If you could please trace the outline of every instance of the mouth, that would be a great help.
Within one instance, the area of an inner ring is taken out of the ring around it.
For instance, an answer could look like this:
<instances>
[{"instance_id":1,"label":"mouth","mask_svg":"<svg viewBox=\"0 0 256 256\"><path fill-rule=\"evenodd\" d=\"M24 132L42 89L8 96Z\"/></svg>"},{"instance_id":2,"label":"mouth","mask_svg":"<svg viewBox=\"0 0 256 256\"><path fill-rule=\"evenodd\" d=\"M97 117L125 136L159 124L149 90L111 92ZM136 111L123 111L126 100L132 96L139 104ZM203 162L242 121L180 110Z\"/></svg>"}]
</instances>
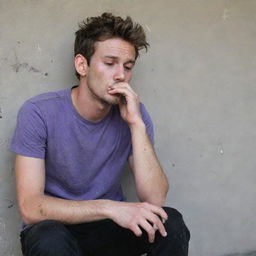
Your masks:
<instances>
[{"instance_id":1,"label":"mouth","mask_svg":"<svg viewBox=\"0 0 256 256\"><path fill-rule=\"evenodd\" d=\"M115 94L110 95L116 97L114 98L119 98L123 104L127 104L126 98L121 94L119 93Z\"/></svg>"}]
</instances>

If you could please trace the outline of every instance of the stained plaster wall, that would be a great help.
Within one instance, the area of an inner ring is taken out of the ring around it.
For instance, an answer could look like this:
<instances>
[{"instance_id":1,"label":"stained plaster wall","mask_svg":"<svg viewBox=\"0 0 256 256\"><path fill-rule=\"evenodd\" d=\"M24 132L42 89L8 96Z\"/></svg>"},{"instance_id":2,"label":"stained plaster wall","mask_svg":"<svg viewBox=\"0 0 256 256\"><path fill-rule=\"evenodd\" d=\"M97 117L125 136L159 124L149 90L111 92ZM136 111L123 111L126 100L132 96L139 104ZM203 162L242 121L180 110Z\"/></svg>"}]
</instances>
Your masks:
<instances>
[{"instance_id":1,"label":"stained plaster wall","mask_svg":"<svg viewBox=\"0 0 256 256\"><path fill-rule=\"evenodd\" d=\"M150 112L155 124L155 147L160 160L170 182L170 190L166 204L180 209L191 231L190 256L216 256L237 253L255 255L256 245L256 223L255 218L256 176L255 167L256 129L256 86L256 57L255 53L256 37L256 1L252 0L107 0L75 0L44 1L26 0L0 0L0 6L0 112L0 255L19 256L20 252L18 234L20 222L15 199L13 156L8 150L8 144L15 126L17 111L25 100L39 93L65 88L77 83L73 68L73 50L74 33L77 28L77 23L86 17L97 15L105 11L110 11L123 16L130 15L145 27L151 47L148 53L142 55L137 64L132 85L139 94ZM131 177L127 169L123 181L125 189L130 200L135 198Z\"/></svg>"}]
</instances>

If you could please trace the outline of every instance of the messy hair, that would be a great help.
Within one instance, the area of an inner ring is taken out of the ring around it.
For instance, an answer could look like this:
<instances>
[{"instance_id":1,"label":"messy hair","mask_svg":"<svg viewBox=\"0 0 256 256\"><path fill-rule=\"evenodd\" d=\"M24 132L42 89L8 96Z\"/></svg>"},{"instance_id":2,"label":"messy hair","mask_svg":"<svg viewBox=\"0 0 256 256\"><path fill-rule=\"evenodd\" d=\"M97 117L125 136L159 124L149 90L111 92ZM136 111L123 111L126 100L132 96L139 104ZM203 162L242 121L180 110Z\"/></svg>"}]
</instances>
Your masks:
<instances>
[{"instance_id":1,"label":"messy hair","mask_svg":"<svg viewBox=\"0 0 256 256\"><path fill-rule=\"evenodd\" d=\"M120 38L130 43L134 46L135 49L136 59L139 55L139 50L143 49L143 48L147 49L149 45L146 40L146 36L144 31L141 25L133 22L131 18L128 15L125 20L119 16L115 16L110 13L104 13L100 16L96 17L90 17L79 24L79 30L75 33L76 35L75 43L74 48L74 52L75 56L79 54L83 55L86 59L89 65L91 58L95 51L95 43L99 41L103 41L115 37ZM76 75L79 80L80 76L76 71Z\"/></svg>"}]
</instances>

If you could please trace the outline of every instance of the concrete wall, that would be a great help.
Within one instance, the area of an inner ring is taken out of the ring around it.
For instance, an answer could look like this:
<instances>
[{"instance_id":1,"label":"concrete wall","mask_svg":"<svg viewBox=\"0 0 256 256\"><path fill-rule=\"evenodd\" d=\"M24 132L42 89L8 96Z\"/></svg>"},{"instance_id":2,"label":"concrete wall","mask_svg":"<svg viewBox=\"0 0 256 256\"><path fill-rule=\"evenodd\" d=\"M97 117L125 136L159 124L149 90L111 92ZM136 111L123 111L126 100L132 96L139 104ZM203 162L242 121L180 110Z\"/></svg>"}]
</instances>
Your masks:
<instances>
[{"instance_id":1,"label":"concrete wall","mask_svg":"<svg viewBox=\"0 0 256 256\"><path fill-rule=\"evenodd\" d=\"M110 11L122 15L131 15L134 19L143 24L147 32L151 47L147 54L143 54L138 62L132 84L143 100L151 114L155 124L156 140L156 150L172 186L168 196L168 204L181 210L192 234L190 249L190 256L217 256L237 253L255 255L252 251L256 250L256 206L255 202L256 194L255 150L256 146L256 85L256 57L255 53L256 39L256 1L252 0L99 0L58 0L0 0L0 36L1 40L0 53L0 114L0 255L20 255L18 237L19 221L15 199L13 156L7 149L15 124L18 109L27 98L43 92L69 87L77 82L74 76L72 53L75 30L79 21L88 16L98 15L104 11ZM127 171L124 176L124 185L130 199L134 199L131 178Z\"/></svg>"}]
</instances>

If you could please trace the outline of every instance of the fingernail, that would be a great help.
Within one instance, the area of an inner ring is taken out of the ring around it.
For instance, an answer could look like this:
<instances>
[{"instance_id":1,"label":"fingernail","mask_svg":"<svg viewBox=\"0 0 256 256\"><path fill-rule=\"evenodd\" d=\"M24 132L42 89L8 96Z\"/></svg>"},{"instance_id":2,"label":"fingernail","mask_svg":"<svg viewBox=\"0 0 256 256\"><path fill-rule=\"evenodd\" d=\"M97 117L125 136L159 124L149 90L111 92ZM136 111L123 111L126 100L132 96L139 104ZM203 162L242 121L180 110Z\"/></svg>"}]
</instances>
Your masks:
<instances>
[{"instance_id":1,"label":"fingernail","mask_svg":"<svg viewBox=\"0 0 256 256\"><path fill-rule=\"evenodd\" d=\"M158 228L156 224L155 225L154 223L153 228L155 231L159 229Z\"/></svg>"},{"instance_id":2,"label":"fingernail","mask_svg":"<svg viewBox=\"0 0 256 256\"><path fill-rule=\"evenodd\" d=\"M167 236L167 232L165 232L164 235L165 238Z\"/></svg>"}]
</instances>

